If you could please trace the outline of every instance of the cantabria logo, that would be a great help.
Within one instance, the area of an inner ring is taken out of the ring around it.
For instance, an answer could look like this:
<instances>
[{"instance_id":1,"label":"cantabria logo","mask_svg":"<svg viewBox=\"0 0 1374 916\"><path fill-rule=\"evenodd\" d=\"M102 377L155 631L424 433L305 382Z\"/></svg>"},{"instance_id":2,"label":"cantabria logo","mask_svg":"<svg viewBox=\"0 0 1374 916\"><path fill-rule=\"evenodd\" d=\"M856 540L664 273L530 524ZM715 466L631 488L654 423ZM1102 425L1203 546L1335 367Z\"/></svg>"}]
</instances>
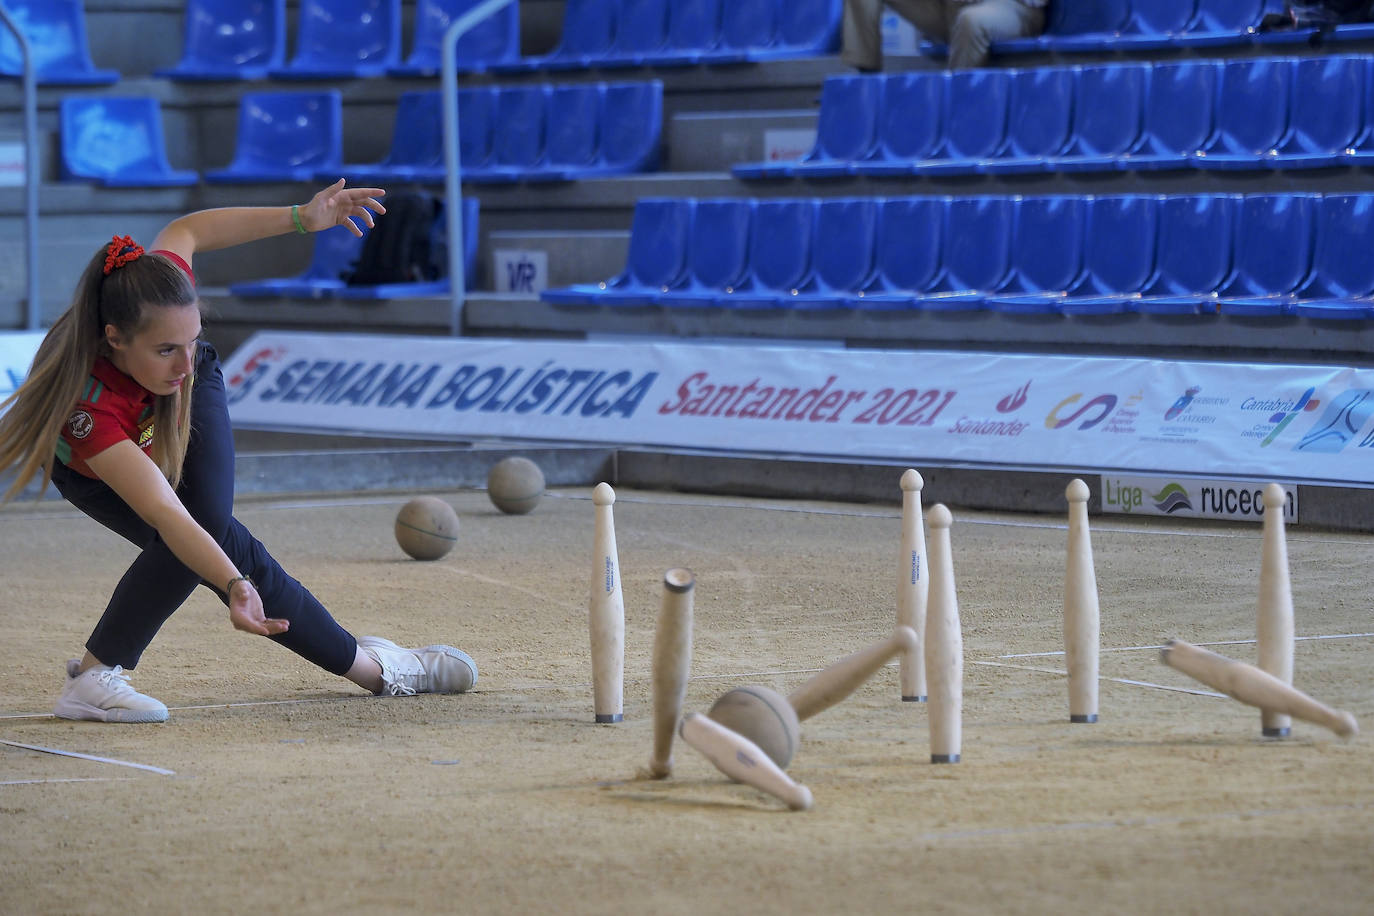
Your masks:
<instances>
[{"instance_id":1,"label":"cantabria logo","mask_svg":"<svg viewBox=\"0 0 1374 916\"><path fill-rule=\"evenodd\" d=\"M1176 482L1171 482L1156 493L1152 494L1151 499L1156 509L1162 513L1169 514L1184 510L1191 511L1193 507L1186 488Z\"/></svg>"}]
</instances>

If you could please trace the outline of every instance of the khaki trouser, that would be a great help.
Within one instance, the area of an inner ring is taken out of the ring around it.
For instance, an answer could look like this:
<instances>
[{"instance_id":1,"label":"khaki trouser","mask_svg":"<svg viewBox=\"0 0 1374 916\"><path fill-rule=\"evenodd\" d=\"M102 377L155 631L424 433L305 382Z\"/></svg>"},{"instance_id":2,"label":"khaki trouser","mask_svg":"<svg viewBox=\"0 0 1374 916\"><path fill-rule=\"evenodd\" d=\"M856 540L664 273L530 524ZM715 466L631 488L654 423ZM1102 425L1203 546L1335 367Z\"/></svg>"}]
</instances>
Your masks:
<instances>
[{"instance_id":1,"label":"khaki trouser","mask_svg":"<svg viewBox=\"0 0 1374 916\"><path fill-rule=\"evenodd\" d=\"M978 0L974 2L957 2L953 0L844 0L842 60L851 65L866 70L882 69L881 20L884 4L914 24L924 37L949 44L949 68L962 69L983 66L987 61L989 44L994 41L1036 35L1044 29L1045 8L1029 6L1019 0Z\"/></svg>"}]
</instances>

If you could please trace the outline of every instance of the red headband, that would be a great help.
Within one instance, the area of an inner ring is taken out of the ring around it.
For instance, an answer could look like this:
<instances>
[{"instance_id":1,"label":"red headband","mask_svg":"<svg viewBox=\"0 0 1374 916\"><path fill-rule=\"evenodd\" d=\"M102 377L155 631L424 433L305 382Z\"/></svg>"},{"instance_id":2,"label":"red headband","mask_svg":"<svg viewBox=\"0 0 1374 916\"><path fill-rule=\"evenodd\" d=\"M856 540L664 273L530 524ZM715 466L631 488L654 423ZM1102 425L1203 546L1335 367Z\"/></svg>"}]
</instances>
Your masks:
<instances>
[{"instance_id":1,"label":"red headband","mask_svg":"<svg viewBox=\"0 0 1374 916\"><path fill-rule=\"evenodd\" d=\"M144 254L144 248L136 244L130 236L114 236L109 246L103 270L104 275L108 276L113 270L137 259Z\"/></svg>"}]
</instances>

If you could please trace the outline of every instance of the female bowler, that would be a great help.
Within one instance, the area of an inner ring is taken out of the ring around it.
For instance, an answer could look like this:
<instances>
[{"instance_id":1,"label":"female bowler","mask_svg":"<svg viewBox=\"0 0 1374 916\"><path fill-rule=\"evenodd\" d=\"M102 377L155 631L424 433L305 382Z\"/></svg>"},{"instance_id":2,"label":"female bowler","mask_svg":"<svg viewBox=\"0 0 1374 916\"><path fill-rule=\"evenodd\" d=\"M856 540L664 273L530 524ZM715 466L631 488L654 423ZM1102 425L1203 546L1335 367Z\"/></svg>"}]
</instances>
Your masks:
<instances>
[{"instance_id":1,"label":"female bowler","mask_svg":"<svg viewBox=\"0 0 1374 916\"><path fill-rule=\"evenodd\" d=\"M129 675L163 623L204 583L228 605L230 623L239 630L269 638L317 665L375 694L462 693L474 686L478 672L470 656L445 644L410 650L378 637L356 638L338 624L314 596L287 573L232 514L235 457L223 379L216 351L204 340L192 265L195 254L290 232L307 233L342 225L357 236L384 211L381 188L345 188L342 179L300 206L219 208L190 213L167 224L147 252L128 237L116 237L97 251L80 278L73 303L45 336L27 379L6 402L9 409L0 418L0 470L16 467L16 478L3 497L7 502L39 474L81 511L142 549L124 575L87 642L84 657L66 662L66 681L53 712L61 718L116 722L162 722L169 716L165 704L130 687Z\"/></svg>"}]
</instances>

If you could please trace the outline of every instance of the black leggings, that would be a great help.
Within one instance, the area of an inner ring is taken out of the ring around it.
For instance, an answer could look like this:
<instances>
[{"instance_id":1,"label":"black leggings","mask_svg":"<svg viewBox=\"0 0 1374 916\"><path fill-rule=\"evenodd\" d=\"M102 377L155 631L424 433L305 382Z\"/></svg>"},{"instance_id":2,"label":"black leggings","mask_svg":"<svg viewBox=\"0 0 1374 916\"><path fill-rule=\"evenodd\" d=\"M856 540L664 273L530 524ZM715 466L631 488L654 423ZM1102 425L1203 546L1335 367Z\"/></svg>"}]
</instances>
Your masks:
<instances>
[{"instance_id":1,"label":"black leggings","mask_svg":"<svg viewBox=\"0 0 1374 916\"><path fill-rule=\"evenodd\" d=\"M357 642L299 582L288 575L255 537L232 514L235 454L223 380L217 354L209 344L202 344L198 354L191 415L192 431L178 495L191 517L213 536L241 573L250 576L260 595L267 617L288 619L289 631L270 638L331 673L342 675L353 665ZM105 611L85 646L101 663L133 669L164 622L184 603L196 586L204 584L228 604L220 584L207 583L181 563L153 529L102 481L85 477L55 461L53 481L60 493L84 513L143 549L118 584Z\"/></svg>"}]
</instances>

